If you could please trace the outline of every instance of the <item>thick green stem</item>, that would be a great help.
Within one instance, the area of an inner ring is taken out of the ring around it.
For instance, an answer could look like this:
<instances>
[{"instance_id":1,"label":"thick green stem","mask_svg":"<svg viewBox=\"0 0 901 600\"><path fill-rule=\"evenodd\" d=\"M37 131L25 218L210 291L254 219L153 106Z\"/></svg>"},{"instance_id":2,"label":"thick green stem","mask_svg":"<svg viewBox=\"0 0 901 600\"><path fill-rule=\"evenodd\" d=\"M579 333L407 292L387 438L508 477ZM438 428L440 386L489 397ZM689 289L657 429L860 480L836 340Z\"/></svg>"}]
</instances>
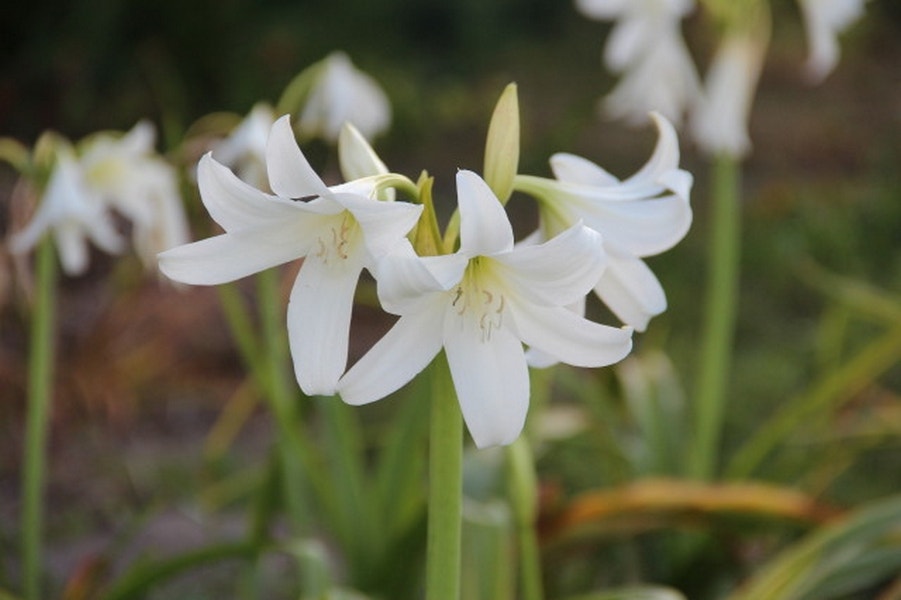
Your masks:
<instances>
[{"instance_id":1,"label":"thick green stem","mask_svg":"<svg viewBox=\"0 0 901 600\"><path fill-rule=\"evenodd\" d=\"M462 417L457 401L445 356L442 352L433 363L431 373L433 379L430 434L429 497L426 581L426 600L458 600L460 595L462 495Z\"/></svg>"},{"instance_id":2,"label":"thick green stem","mask_svg":"<svg viewBox=\"0 0 901 600\"><path fill-rule=\"evenodd\" d=\"M688 466L690 475L702 479L710 479L714 474L717 466L732 358L739 283L739 267L741 224L739 193L740 179L739 166L735 159L722 155L716 159L713 170L712 227L708 249L708 278L704 309L705 317L695 401L694 443Z\"/></svg>"},{"instance_id":3,"label":"thick green stem","mask_svg":"<svg viewBox=\"0 0 901 600\"><path fill-rule=\"evenodd\" d=\"M521 436L514 443L507 447L508 475L508 493L515 520L519 547L519 567L522 600L543 600L543 593L541 560L535 528L538 510L538 487L533 454L530 446L525 436Z\"/></svg>"},{"instance_id":4,"label":"thick green stem","mask_svg":"<svg viewBox=\"0 0 901 600\"><path fill-rule=\"evenodd\" d=\"M53 337L55 326L55 316L57 269L53 245L50 239L45 237L38 249L36 263L37 274L36 301L32 316L30 350L28 370L28 398L22 498L21 543L22 547L23 591L25 600L37 600L42 597L41 588L43 521L43 497L46 467L46 447L53 373Z\"/></svg>"}]
</instances>

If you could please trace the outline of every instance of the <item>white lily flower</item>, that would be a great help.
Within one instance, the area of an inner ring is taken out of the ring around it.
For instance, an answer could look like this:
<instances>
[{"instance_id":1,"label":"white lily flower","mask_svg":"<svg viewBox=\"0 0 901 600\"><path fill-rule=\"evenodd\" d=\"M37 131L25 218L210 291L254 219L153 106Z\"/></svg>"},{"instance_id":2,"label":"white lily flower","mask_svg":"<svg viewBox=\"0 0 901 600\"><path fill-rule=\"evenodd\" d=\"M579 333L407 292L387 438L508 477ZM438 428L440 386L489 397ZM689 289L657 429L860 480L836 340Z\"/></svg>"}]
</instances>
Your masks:
<instances>
[{"instance_id":1,"label":"white lily flower","mask_svg":"<svg viewBox=\"0 0 901 600\"><path fill-rule=\"evenodd\" d=\"M222 164L234 170L240 179L259 188L265 186L267 181L265 156L270 131L275 120L275 116L272 107L265 103L257 103L241 123L231 132L229 136L212 147L213 157Z\"/></svg>"},{"instance_id":2,"label":"white lily flower","mask_svg":"<svg viewBox=\"0 0 901 600\"><path fill-rule=\"evenodd\" d=\"M861 16L864 10L865 0L799 0L807 35L809 54L805 67L808 76L812 82L817 83L825 79L838 63L840 52L837 35L846 29Z\"/></svg>"},{"instance_id":3,"label":"white lily flower","mask_svg":"<svg viewBox=\"0 0 901 600\"><path fill-rule=\"evenodd\" d=\"M401 316L391 330L339 380L338 391L345 402L355 405L376 401L405 385L444 348L464 419L477 447L512 443L522 430L529 402L529 378L523 343L575 366L594 367L609 365L622 359L631 350L631 331L593 323L564 308L588 292L603 272L605 261L599 234L579 224L541 245L515 247L512 228L502 205L486 183L472 171L459 171L456 178L461 225L459 250L453 255L417 257L409 244L403 244L379 263L377 274L379 298L385 311Z\"/></svg>"},{"instance_id":4,"label":"white lily flower","mask_svg":"<svg viewBox=\"0 0 901 600\"><path fill-rule=\"evenodd\" d=\"M677 123L700 89L699 79L693 62L680 31L680 21L694 9L694 0L576 0L576 6L583 14L592 19L617 21L608 39L604 52L604 63L611 71L622 74L622 79L610 94L602 100L601 109L610 117L623 119L632 124L645 124L649 112L656 111Z\"/></svg>"},{"instance_id":5,"label":"white lily flower","mask_svg":"<svg viewBox=\"0 0 901 600\"><path fill-rule=\"evenodd\" d=\"M149 122L140 122L122 137L101 133L87 140L79 160L86 184L103 199L107 206L118 211L131 221L133 242L139 256L147 267L156 266L156 256L159 252L187 242L189 238L187 222L174 168L154 151L155 131Z\"/></svg>"},{"instance_id":6,"label":"white lily flower","mask_svg":"<svg viewBox=\"0 0 901 600\"><path fill-rule=\"evenodd\" d=\"M643 167L628 179L621 181L597 165L583 158L569 154L555 154L550 161L556 180L523 175L517 176L515 188L534 196L539 202L540 226L535 239L546 239L580 221L601 234L609 265L594 287L595 293L620 320L639 331L644 331L650 319L666 310L666 296L657 278L641 258L655 255L671 248L686 235L692 220L692 211L689 203L692 175L678 167L680 156L677 135L672 125L661 115L652 113L659 137L653 154ZM577 310L584 313L584 305L576 305ZM548 363L539 359L535 366Z\"/></svg>"},{"instance_id":7,"label":"white lily flower","mask_svg":"<svg viewBox=\"0 0 901 600\"><path fill-rule=\"evenodd\" d=\"M124 241L117 232L100 196L85 183L83 173L71 149L65 148L57 153L56 162L36 213L27 226L10 239L10 250L17 255L31 251L49 230L54 237L63 270L69 275L79 275L87 269L89 256L87 245L88 239L108 253L119 254L124 248Z\"/></svg>"},{"instance_id":8,"label":"white lily flower","mask_svg":"<svg viewBox=\"0 0 901 600\"><path fill-rule=\"evenodd\" d=\"M317 135L328 141L335 142L344 123L349 121L369 140L389 127L391 119L391 108L386 94L374 79L354 66L348 56L342 52L334 52L323 60L320 73L313 84L305 105L300 114L299 126L305 134L313 136Z\"/></svg>"},{"instance_id":9,"label":"white lily flower","mask_svg":"<svg viewBox=\"0 0 901 600\"><path fill-rule=\"evenodd\" d=\"M201 159L198 169L198 182L203 204L225 233L162 253L159 257L161 271L170 278L188 284L207 285L224 283L300 258L305 258L292 288L288 310L288 335L297 381L307 395L331 395L346 365L349 330L354 291L363 268L371 268L377 259L388 252L415 225L422 208L411 204L378 201L360 193L375 190L372 183L364 185L354 182L330 188L315 174L297 144L287 115L273 124L266 153L270 187L276 195L265 193L245 183L208 154Z\"/></svg>"},{"instance_id":10,"label":"white lily flower","mask_svg":"<svg viewBox=\"0 0 901 600\"><path fill-rule=\"evenodd\" d=\"M754 96L763 64L767 41L749 31L737 31L727 35L714 55L706 77L704 91L698 98L691 117L690 126L695 140L701 149L711 155L724 154L737 158L745 156L752 148L748 131L748 122Z\"/></svg>"}]
</instances>

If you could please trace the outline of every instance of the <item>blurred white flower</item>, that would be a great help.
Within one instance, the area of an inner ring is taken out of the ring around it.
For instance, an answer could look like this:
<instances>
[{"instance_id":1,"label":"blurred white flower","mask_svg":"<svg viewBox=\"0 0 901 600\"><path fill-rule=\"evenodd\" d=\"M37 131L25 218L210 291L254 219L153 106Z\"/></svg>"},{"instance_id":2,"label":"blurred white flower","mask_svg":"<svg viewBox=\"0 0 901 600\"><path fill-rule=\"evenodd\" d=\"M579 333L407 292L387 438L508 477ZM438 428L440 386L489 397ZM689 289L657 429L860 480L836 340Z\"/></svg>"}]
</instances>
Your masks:
<instances>
[{"instance_id":1,"label":"blurred white flower","mask_svg":"<svg viewBox=\"0 0 901 600\"><path fill-rule=\"evenodd\" d=\"M213 157L222 164L234 170L240 179L256 187L261 188L267 186L266 164L265 155L269 134L275 119L272 107L265 103L257 103L241 123L224 139L212 147Z\"/></svg>"},{"instance_id":2,"label":"blurred white flower","mask_svg":"<svg viewBox=\"0 0 901 600\"><path fill-rule=\"evenodd\" d=\"M689 200L692 175L679 167L680 154L677 135L672 125L661 115L652 113L659 136L653 155L642 168L626 180L621 181L597 165L583 158L569 154L555 154L550 161L556 180L519 174L515 181L515 189L533 196L539 201L540 225L535 240L547 239L580 221L602 235L597 241L604 246L608 260L607 268L593 287L596 294L618 318L638 331L644 331L650 319L666 310L666 297L658 280L641 258L655 255L671 248L686 235L693 218Z\"/></svg>"},{"instance_id":3,"label":"blurred white flower","mask_svg":"<svg viewBox=\"0 0 901 600\"><path fill-rule=\"evenodd\" d=\"M305 136L319 136L328 141L335 142L344 123L351 122L365 138L371 139L388 128L391 120L391 108L386 94L374 79L354 66L348 56L342 52L333 52L317 65L318 71L300 115L299 126Z\"/></svg>"},{"instance_id":4,"label":"blurred white flower","mask_svg":"<svg viewBox=\"0 0 901 600\"><path fill-rule=\"evenodd\" d=\"M617 20L604 49L604 63L611 71L621 74L622 78L616 87L601 103L602 110L611 117L623 119L632 124L644 124L650 111L659 112L677 124L699 90L699 78L680 31L680 20L694 9L694 0L576 0L576 6L587 17L602 20Z\"/></svg>"},{"instance_id":5,"label":"blurred white flower","mask_svg":"<svg viewBox=\"0 0 901 600\"><path fill-rule=\"evenodd\" d=\"M10 241L10 250L15 254L23 254L32 250L47 232L53 235L63 270L69 275L79 275L87 269L89 258L87 243L88 238L104 251L115 254L124 249L124 241L117 232L100 195L85 183L84 176L71 148L65 147L56 151L56 161L34 217L25 228L13 235Z\"/></svg>"},{"instance_id":6,"label":"blurred white flower","mask_svg":"<svg viewBox=\"0 0 901 600\"><path fill-rule=\"evenodd\" d=\"M287 115L273 124L267 146L266 161L272 195L251 187L207 153L201 160L197 172L202 201L213 218L226 233L173 249L159 255L160 269L170 278L188 284L207 285L225 283L300 258L305 258L294 283L288 308L288 334L297 380L305 394L331 395L346 366L349 330L354 291L363 268L371 268L377 259L402 240L416 222L423 207L401 202L382 202L368 196L375 188L373 183L350 182L329 189L310 166L296 142Z\"/></svg>"},{"instance_id":7,"label":"blurred white flower","mask_svg":"<svg viewBox=\"0 0 901 600\"><path fill-rule=\"evenodd\" d=\"M377 265L378 296L385 310L401 317L391 330L339 380L338 391L345 402L355 405L376 401L405 385L444 348L464 419L477 447L510 444L521 433L529 403L529 377L523 344L537 348L561 361L578 366L599 367L619 361L631 350L631 331L593 323L564 308L588 292L604 270L605 258L597 233L578 224L542 245L514 247L513 231L503 207L488 185L471 170L457 173L457 189L460 218L460 249L454 254L419 258L408 243L400 245Z\"/></svg>"},{"instance_id":8,"label":"blurred white flower","mask_svg":"<svg viewBox=\"0 0 901 600\"><path fill-rule=\"evenodd\" d=\"M175 169L154 151L155 133L152 124L140 121L131 131L123 135L99 133L84 141L79 163L86 185L103 200L106 206L119 212L131 221L133 243L139 256L147 268L155 268L157 253L187 242L189 235Z\"/></svg>"},{"instance_id":9,"label":"blurred white flower","mask_svg":"<svg viewBox=\"0 0 901 600\"><path fill-rule=\"evenodd\" d=\"M823 80L835 67L839 59L840 50L836 36L848 27L863 14L865 0L799 0L807 33L809 55L805 68L808 76L812 82L817 83Z\"/></svg>"},{"instance_id":10,"label":"blurred white flower","mask_svg":"<svg viewBox=\"0 0 901 600\"><path fill-rule=\"evenodd\" d=\"M757 35L751 30L729 32L721 43L713 58L707 74L703 93L699 96L691 114L690 126L694 139L703 151L711 155L723 154L737 158L744 156L752 149L748 129L748 122L766 50L767 40L765 36Z\"/></svg>"}]
</instances>

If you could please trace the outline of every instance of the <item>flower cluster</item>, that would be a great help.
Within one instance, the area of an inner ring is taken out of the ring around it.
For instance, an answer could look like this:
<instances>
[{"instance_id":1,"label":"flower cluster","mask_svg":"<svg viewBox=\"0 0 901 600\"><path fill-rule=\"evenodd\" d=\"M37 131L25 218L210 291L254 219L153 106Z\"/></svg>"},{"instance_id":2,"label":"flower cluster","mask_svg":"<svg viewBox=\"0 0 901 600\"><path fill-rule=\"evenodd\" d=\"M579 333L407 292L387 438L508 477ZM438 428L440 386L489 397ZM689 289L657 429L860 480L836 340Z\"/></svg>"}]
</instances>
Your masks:
<instances>
[{"instance_id":1,"label":"flower cluster","mask_svg":"<svg viewBox=\"0 0 901 600\"><path fill-rule=\"evenodd\" d=\"M675 133L665 117L654 116L661 136L652 158L638 173L622 182L581 158L561 154L552 158L556 181L517 174L519 111L515 107L515 86L503 95L489 133L486 178L465 169L456 175L459 229L439 236L427 177L416 184L404 176L390 172L356 128L346 123L339 137L339 159L346 182L329 187L314 171L299 148L288 115L273 122L264 155L270 193L244 182L210 153L200 159L197 184L205 207L224 233L161 253L158 260L162 273L179 282L206 285L228 282L289 261L303 258L288 304L288 336L298 384L306 394L339 395L349 404L363 404L383 398L402 387L444 350L467 427L478 447L512 442L523 428L529 399L528 365L558 362L593 368L615 363L630 353L632 328L644 329L650 317L666 308L662 288L641 258L668 249L684 236L691 219L688 197L692 177L678 167L679 153ZM355 289L364 268L374 276L382 309L399 317L393 328L347 371L349 327ZM543 210L540 231L517 244L504 204L512 188L534 196ZM593 289L627 325L614 327L591 322L575 309ZM410 233L433 230L432 237Z\"/></svg>"},{"instance_id":2,"label":"flower cluster","mask_svg":"<svg viewBox=\"0 0 901 600\"><path fill-rule=\"evenodd\" d=\"M178 179L174 168L154 151L155 135L152 124L141 122L124 135L106 132L93 135L76 146L57 136L46 137L44 146L49 148L51 166L41 203L34 217L25 228L15 234L9 242L12 253L22 254L31 250L46 232L52 232L64 271L71 275L81 274L88 268L88 240L110 254L124 251L125 242L115 226L113 214L118 213L130 221L133 243L139 256L148 268L155 268L157 253L185 242L188 238L188 230L178 189Z\"/></svg>"},{"instance_id":3,"label":"flower cluster","mask_svg":"<svg viewBox=\"0 0 901 600\"><path fill-rule=\"evenodd\" d=\"M680 30L681 21L695 10L695 0L575 0L576 8L589 19L616 20L605 47L604 64L610 71L621 75L620 83L602 100L601 107L605 115L631 123L643 123L649 111L657 111L677 124L687 113L692 134L702 151L739 157L748 153L751 146L747 127L752 101L761 71L769 37L769 16L766 0L702 1L725 32L702 85ZM798 0L808 35L809 57L805 66L808 80L820 82L835 68L839 53L837 36L862 14L865 0Z\"/></svg>"}]
</instances>

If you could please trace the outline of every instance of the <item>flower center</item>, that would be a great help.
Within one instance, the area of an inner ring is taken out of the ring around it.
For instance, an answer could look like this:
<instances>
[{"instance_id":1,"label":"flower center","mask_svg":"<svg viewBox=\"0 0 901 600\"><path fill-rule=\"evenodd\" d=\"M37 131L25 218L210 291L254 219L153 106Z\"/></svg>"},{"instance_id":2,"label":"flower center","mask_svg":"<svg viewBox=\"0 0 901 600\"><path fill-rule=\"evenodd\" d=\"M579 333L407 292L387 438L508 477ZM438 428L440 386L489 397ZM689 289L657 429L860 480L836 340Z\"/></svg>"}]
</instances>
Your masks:
<instances>
[{"instance_id":1,"label":"flower center","mask_svg":"<svg viewBox=\"0 0 901 600\"><path fill-rule=\"evenodd\" d=\"M330 220L330 225L326 227L318 237L314 256L320 260L326 265L333 265L347 259L355 247L357 223L353 216L346 210Z\"/></svg>"},{"instance_id":2,"label":"flower center","mask_svg":"<svg viewBox=\"0 0 901 600\"><path fill-rule=\"evenodd\" d=\"M482 342L490 341L492 332L503 325L503 317L506 305L505 297L495 279L491 274L490 263L483 257L474 257L468 264L460 283L453 292L452 307L461 318L461 327L474 329Z\"/></svg>"}]
</instances>

